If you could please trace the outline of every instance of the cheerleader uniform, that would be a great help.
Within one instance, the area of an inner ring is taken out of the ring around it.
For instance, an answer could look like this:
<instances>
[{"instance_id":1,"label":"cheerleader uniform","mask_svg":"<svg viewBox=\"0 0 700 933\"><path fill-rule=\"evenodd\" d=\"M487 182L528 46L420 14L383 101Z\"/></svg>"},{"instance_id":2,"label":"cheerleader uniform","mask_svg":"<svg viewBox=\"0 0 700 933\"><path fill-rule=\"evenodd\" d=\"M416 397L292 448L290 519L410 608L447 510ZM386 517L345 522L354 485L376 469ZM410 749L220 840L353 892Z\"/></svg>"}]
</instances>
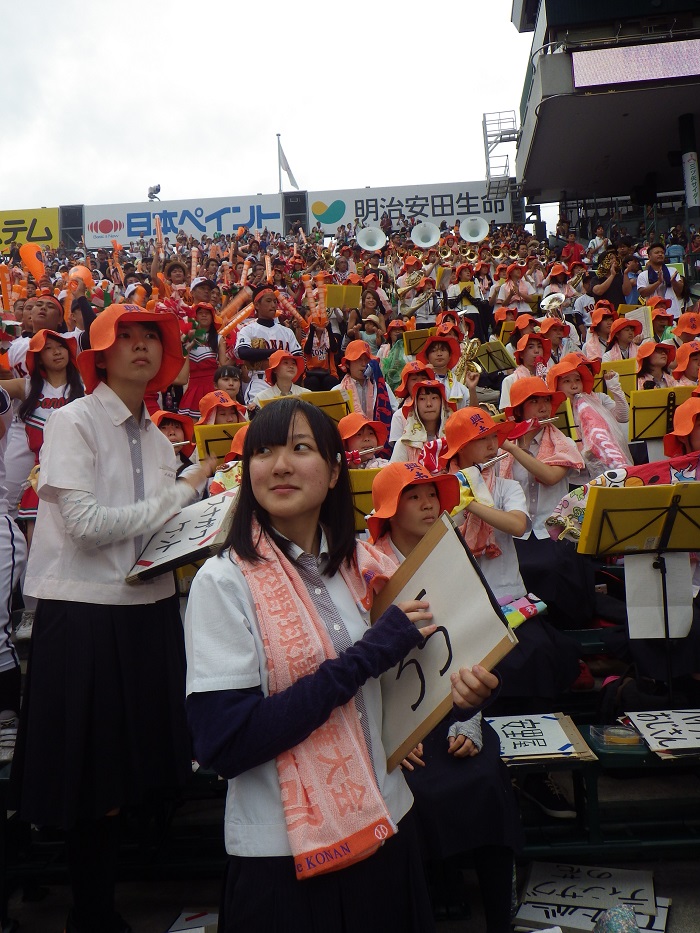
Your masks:
<instances>
[{"instance_id":1,"label":"cheerleader uniform","mask_svg":"<svg viewBox=\"0 0 700 933\"><path fill-rule=\"evenodd\" d=\"M26 442L34 457L34 466L38 466L41 448L43 444L45 426L52 413L66 405L71 400L65 396L67 385L55 387L45 380L42 389L42 393L36 408L32 411L24 425L26 434ZM33 485L29 485L22 495L20 502L18 519L32 521L36 520L39 500ZM26 392L29 393L29 376L26 380Z\"/></svg>"},{"instance_id":2,"label":"cheerleader uniform","mask_svg":"<svg viewBox=\"0 0 700 933\"><path fill-rule=\"evenodd\" d=\"M196 421L200 416L199 403L202 397L213 390L213 376L219 364L217 354L207 343L191 347L188 354L190 366L190 374L187 388L182 397L179 408L179 414L188 416Z\"/></svg>"}]
</instances>

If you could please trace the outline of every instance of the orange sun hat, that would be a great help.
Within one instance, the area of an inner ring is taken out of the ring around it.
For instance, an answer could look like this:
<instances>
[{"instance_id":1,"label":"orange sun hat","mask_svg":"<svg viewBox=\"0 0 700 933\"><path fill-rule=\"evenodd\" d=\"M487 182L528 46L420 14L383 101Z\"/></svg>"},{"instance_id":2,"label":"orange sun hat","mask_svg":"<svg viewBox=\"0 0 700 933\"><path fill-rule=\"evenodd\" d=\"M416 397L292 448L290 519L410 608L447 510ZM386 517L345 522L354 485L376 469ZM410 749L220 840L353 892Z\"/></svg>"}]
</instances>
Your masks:
<instances>
[{"instance_id":1,"label":"orange sun hat","mask_svg":"<svg viewBox=\"0 0 700 933\"><path fill-rule=\"evenodd\" d=\"M561 404L566 400L564 392L554 391L539 377L533 376L520 379L513 383L510 394L510 405L505 409L506 417L515 418L514 409L520 406L533 397L544 397L551 396L552 401L550 417L554 417Z\"/></svg>"},{"instance_id":2,"label":"orange sun hat","mask_svg":"<svg viewBox=\"0 0 700 933\"><path fill-rule=\"evenodd\" d=\"M377 446L383 446L386 442L388 434L388 427L381 422L367 419L363 413L359 412L353 412L340 419L338 423L338 429L341 437L344 442L348 440L357 434L366 426L371 427L377 437Z\"/></svg>"},{"instance_id":3,"label":"orange sun hat","mask_svg":"<svg viewBox=\"0 0 700 933\"><path fill-rule=\"evenodd\" d=\"M441 510L450 512L459 504L460 496L459 481L455 475L447 474L432 475L418 463L389 463L375 478L372 485L372 497L374 509L366 521L372 542L376 542L386 529L389 520L396 514L401 496L405 489L413 485L423 485L431 483L435 485Z\"/></svg>"},{"instance_id":4,"label":"orange sun hat","mask_svg":"<svg viewBox=\"0 0 700 933\"><path fill-rule=\"evenodd\" d=\"M212 423L209 420L214 413L217 407L225 407L223 408L235 407L241 417L239 420L245 420L247 413L247 408L234 400L225 392L217 389L203 396L199 403L199 407L201 415L200 419L195 423L198 425L206 425Z\"/></svg>"},{"instance_id":5,"label":"orange sun hat","mask_svg":"<svg viewBox=\"0 0 700 933\"><path fill-rule=\"evenodd\" d=\"M676 351L676 366L673 373L674 377L683 376L686 370L690 360L690 356L700 352L700 342L696 341L682 344Z\"/></svg>"},{"instance_id":6,"label":"orange sun hat","mask_svg":"<svg viewBox=\"0 0 700 933\"><path fill-rule=\"evenodd\" d=\"M594 382L594 375L586 364L578 359L572 354L569 354L557 364L550 368L547 374L547 386L553 392L558 392L558 379L563 376L576 372L581 376L583 392L587 394L592 393Z\"/></svg>"},{"instance_id":7,"label":"orange sun hat","mask_svg":"<svg viewBox=\"0 0 700 933\"><path fill-rule=\"evenodd\" d=\"M184 439L188 442L187 446L183 446L180 450L186 457L189 457L195 449L195 445L193 441L194 435L194 423L193 419L186 415L175 412L164 411L159 409L154 412L150 417L155 426L159 428L163 420L167 420L179 423L183 429Z\"/></svg>"},{"instance_id":8,"label":"orange sun hat","mask_svg":"<svg viewBox=\"0 0 700 933\"><path fill-rule=\"evenodd\" d=\"M431 346L438 343L444 343L449 347L450 353L448 364L448 369L453 369L459 360L460 356L460 344L454 337L448 334L436 334L428 337L420 352L416 354L416 360L429 365L428 356Z\"/></svg>"},{"instance_id":9,"label":"orange sun hat","mask_svg":"<svg viewBox=\"0 0 700 933\"><path fill-rule=\"evenodd\" d=\"M639 346L637 352L637 369L638 375L641 371L644 360L651 357L655 351L660 350L665 351L667 356L666 364L667 366L674 361L676 354L676 348L672 344L662 343L656 343L652 341L647 341Z\"/></svg>"},{"instance_id":10,"label":"orange sun hat","mask_svg":"<svg viewBox=\"0 0 700 933\"><path fill-rule=\"evenodd\" d=\"M297 371L293 381L296 382L304 372L305 368L305 362L303 356L294 356L288 350L280 349L272 353L269 359L269 364L265 371L265 379L270 385L274 385L273 378L273 372L283 361L287 359L291 360L295 363Z\"/></svg>"},{"instance_id":11,"label":"orange sun hat","mask_svg":"<svg viewBox=\"0 0 700 933\"><path fill-rule=\"evenodd\" d=\"M465 446L473 440L496 433L500 444L515 430L516 426L514 422L507 421L496 423L488 413L481 408L471 407L465 407L456 412L446 421L444 429L447 448L443 452L440 458L440 465L445 464L451 459Z\"/></svg>"},{"instance_id":12,"label":"orange sun hat","mask_svg":"<svg viewBox=\"0 0 700 933\"><path fill-rule=\"evenodd\" d=\"M633 328L635 337L641 335L643 328L642 322L637 320L629 319L625 317L619 317L613 322L608 339L608 345L610 346L621 330L628 326Z\"/></svg>"},{"instance_id":13,"label":"orange sun hat","mask_svg":"<svg viewBox=\"0 0 700 933\"><path fill-rule=\"evenodd\" d=\"M529 342L537 341L542 345L543 357L545 363L551 358L551 342L548 338L544 337L538 332L523 335L518 341L514 354L517 363L520 364L522 355Z\"/></svg>"},{"instance_id":14,"label":"orange sun hat","mask_svg":"<svg viewBox=\"0 0 700 933\"><path fill-rule=\"evenodd\" d=\"M689 436L693 430L700 412L700 397L691 397L675 409L673 423L673 431L665 435L663 440L664 446L664 454L668 457L680 456L686 453L685 448L680 440Z\"/></svg>"},{"instance_id":15,"label":"orange sun hat","mask_svg":"<svg viewBox=\"0 0 700 933\"><path fill-rule=\"evenodd\" d=\"M179 320L171 311L161 312L149 311L137 305L129 304L112 304L97 316L90 329L90 349L82 351L78 357L78 365L87 393L92 393L101 380L95 361L98 353L112 347L116 340L119 322L127 324L132 322L156 324L160 332L163 351L161 365L157 373L146 386L146 392L156 392L164 389L171 384L183 367L184 361Z\"/></svg>"},{"instance_id":16,"label":"orange sun hat","mask_svg":"<svg viewBox=\"0 0 700 933\"><path fill-rule=\"evenodd\" d=\"M26 369L31 376L41 351L46 348L46 341L49 337L59 342L68 350L69 356L69 361L75 366L77 366L77 340L73 337L67 337L66 335L44 328L34 334L30 340L26 355Z\"/></svg>"},{"instance_id":17,"label":"orange sun hat","mask_svg":"<svg viewBox=\"0 0 700 933\"><path fill-rule=\"evenodd\" d=\"M401 372L401 381L393 394L398 398L406 398L409 394L407 385L407 381L410 376L416 374L423 374L426 380L433 380L435 377L434 369L428 364L418 359L417 360L409 362L404 366Z\"/></svg>"}]
</instances>

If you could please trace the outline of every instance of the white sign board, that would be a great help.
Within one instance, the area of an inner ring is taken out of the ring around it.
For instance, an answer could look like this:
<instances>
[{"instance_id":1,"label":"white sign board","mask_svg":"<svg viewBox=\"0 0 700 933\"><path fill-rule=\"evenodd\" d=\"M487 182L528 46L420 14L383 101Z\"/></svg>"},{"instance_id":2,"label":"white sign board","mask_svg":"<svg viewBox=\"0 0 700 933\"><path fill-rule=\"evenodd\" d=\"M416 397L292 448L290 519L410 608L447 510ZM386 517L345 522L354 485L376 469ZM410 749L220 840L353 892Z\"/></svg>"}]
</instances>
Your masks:
<instances>
[{"instance_id":1,"label":"white sign board","mask_svg":"<svg viewBox=\"0 0 700 933\"><path fill-rule=\"evenodd\" d=\"M126 579L127 583L138 583L190 563L208 558L226 537L233 513L233 508L238 492L237 488L194 503L177 513L158 531L151 537Z\"/></svg>"},{"instance_id":2,"label":"white sign board","mask_svg":"<svg viewBox=\"0 0 700 933\"><path fill-rule=\"evenodd\" d=\"M452 707L450 675L461 667L479 664L490 670L517 644L517 638L507 626L496 600L447 514L443 513L378 596L372 608L372 620L376 619L392 603L418 599L427 600L437 629L422 646L411 651L402 662L381 676L383 704L382 740L387 756L389 770L397 766L410 750L427 735Z\"/></svg>"},{"instance_id":3,"label":"white sign board","mask_svg":"<svg viewBox=\"0 0 700 933\"><path fill-rule=\"evenodd\" d=\"M341 224L354 223L356 218L366 226L378 226L384 211L390 217L395 229L402 214L408 220L415 219L440 225L444 220L451 228L457 219L462 222L469 217L479 216L488 222L494 220L499 224L512 222L511 196L503 198L488 198L486 180L442 184L364 188L314 192L308 191L309 222L312 227L319 220L325 232L334 233Z\"/></svg>"},{"instance_id":4,"label":"white sign board","mask_svg":"<svg viewBox=\"0 0 700 933\"><path fill-rule=\"evenodd\" d=\"M518 757L531 757L541 755L552 756L573 755L575 749L555 713L530 716L516 716L484 717L497 733L501 747L501 756L505 758Z\"/></svg>"},{"instance_id":5,"label":"white sign board","mask_svg":"<svg viewBox=\"0 0 700 933\"><path fill-rule=\"evenodd\" d=\"M102 246L110 248L112 239L127 247L132 242L136 248L141 236L147 241L156 236L155 218L160 217L163 235L174 245L178 233L182 232L199 240L205 235L213 238L216 233L231 234L241 225L255 231L266 227L275 232L282 232L282 195L229 196L222 198L210 198L103 205L84 205L84 233L86 245L90 248Z\"/></svg>"},{"instance_id":6,"label":"white sign board","mask_svg":"<svg viewBox=\"0 0 700 933\"><path fill-rule=\"evenodd\" d=\"M700 750L700 709L694 710L663 710L626 713L635 727L639 731L651 750L655 752L674 752Z\"/></svg>"},{"instance_id":7,"label":"white sign board","mask_svg":"<svg viewBox=\"0 0 700 933\"><path fill-rule=\"evenodd\" d=\"M543 930L554 922L558 924L563 933L577 933L582 932L593 933L596 924L608 908L591 908L557 905L545 903L523 903L519 908L514 921L515 928ZM657 915L652 917L635 911L636 923L640 930L661 933L666 930L670 901L666 898L656 898Z\"/></svg>"},{"instance_id":8,"label":"white sign board","mask_svg":"<svg viewBox=\"0 0 700 933\"><path fill-rule=\"evenodd\" d=\"M623 904L632 907L633 911L648 915L656 915L656 905L652 873L647 871L576 865L564 863L550 863L534 862L531 866L523 901L532 903L606 909Z\"/></svg>"}]
</instances>

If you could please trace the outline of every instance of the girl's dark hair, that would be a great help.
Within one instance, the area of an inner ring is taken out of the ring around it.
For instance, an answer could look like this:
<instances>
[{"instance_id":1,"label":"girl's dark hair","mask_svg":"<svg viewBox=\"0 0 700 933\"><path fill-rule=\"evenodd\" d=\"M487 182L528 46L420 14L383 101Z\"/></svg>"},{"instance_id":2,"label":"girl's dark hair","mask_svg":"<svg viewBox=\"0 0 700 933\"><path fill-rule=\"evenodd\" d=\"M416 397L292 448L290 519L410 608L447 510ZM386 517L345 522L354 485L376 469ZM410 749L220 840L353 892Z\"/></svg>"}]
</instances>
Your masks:
<instances>
[{"instance_id":1,"label":"girl's dark hair","mask_svg":"<svg viewBox=\"0 0 700 933\"><path fill-rule=\"evenodd\" d=\"M364 310L366 296L371 295L374 299L376 303L376 310L383 314L384 312L380 297L377 292L377 291L371 288L365 288L361 295L361 304L360 311Z\"/></svg>"},{"instance_id":2,"label":"girl's dark hair","mask_svg":"<svg viewBox=\"0 0 700 933\"><path fill-rule=\"evenodd\" d=\"M45 375L37 355L34 367L30 377L29 391L26 398L21 404L18 411L19 418L25 423L37 406L41 398L45 379ZM66 369L66 378L67 382L64 396L69 402L84 396L84 389L80 374L73 362L69 359ZM59 342L68 350L68 345L65 341L51 337Z\"/></svg>"},{"instance_id":3,"label":"girl's dark hair","mask_svg":"<svg viewBox=\"0 0 700 933\"><path fill-rule=\"evenodd\" d=\"M262 560L257 551L252 529L255 518L260 525L261 533L266 535L289 557L291 543L279 536L273 528L268 514L257 502L250 478L249 465L251 456L263 446L286 446L290 426L297 417L302 416L306 418L322 458L332 467L339 465L340 471L336 485L328 491L319 515L328 541L329 559L326 572L332 577L344 562L353 561L355 549L354 509L348 469L343 444L335 422L320 409L297 398L289 398L264 406L251 423L246 433L243 450L241 483L230 532L219 550L220 554L230 548L240 557L253 563Z\"/></svg>"},{"instance_id":4,"label":"girl's dark hair","mask_svg":"<svg viewBox=\"0 0 700 933\"><path fill-rule=\"evenodd\" d=\"M238 379L240 384L238 393L235 400L244 405L243 388L243 378L241 369L237 366L232 364L226 364L217 368L213 377L213 383L215 387L219 379L224 378L231 378Z\"/></svg>"}]
</instances>

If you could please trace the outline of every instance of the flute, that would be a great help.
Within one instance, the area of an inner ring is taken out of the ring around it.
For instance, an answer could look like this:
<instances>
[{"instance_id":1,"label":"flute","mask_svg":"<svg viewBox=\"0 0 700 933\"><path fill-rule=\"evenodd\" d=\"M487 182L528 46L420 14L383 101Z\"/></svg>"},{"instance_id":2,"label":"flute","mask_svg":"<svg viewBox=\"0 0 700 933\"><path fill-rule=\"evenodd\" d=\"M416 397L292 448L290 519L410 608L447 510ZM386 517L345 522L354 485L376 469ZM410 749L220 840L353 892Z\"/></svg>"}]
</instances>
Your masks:
<instances>
[{"instance_id":1,"label":"flute","mask_svg":"<svg viewBox=\"0 0 700 933\"><path fill-rule=\"evenodd\" d=\"M509 452L505 452L483 463L478 465L480 470L484 469L491 466L497 462L504 459L505 457L509 456Z\"/></svg>"}]
</instances>

